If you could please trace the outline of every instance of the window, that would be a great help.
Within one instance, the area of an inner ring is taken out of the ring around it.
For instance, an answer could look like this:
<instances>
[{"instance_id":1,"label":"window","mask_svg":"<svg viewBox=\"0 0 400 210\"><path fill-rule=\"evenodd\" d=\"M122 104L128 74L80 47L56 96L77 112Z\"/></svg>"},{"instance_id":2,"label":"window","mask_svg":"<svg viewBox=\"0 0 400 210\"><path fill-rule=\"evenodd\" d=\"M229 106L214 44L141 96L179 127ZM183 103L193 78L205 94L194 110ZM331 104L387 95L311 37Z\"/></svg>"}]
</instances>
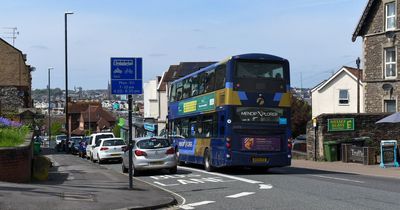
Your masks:
<instances>
[{"instance_id":1,"label":"window","mask_svg":"<svg viewBox=\"0 0 400 210\"><path fill-rule=\"evenodd\" d=\"M386 31L391 30L397 29L396 28L396 11L395 2L390 2L385 5L385 9L386 25Z\"/></svg>"},{"instance_id":2,"label":"window","mask_svg":"<svg viewBox=\"0 0 400 210\"><path fill-rule=\"evenodd\" d=\"M339 105L348 105L349 103L349 95L348 90L339 90Z\"/></svg>"},{"instance_id":3,"label":"window","mask_svg":"<svg viewBox=\"0 0 400 210\"><path fill-rule=\"evenodd\" d=\"M261 62L239 61L237 64L235 75L238 78L259 78L266 79L264 78L279 79L284 79L283 70L283 65L281 64L269 63Z\"/></svg>"},{"instance_id":4,"label":"window","mask_svg":"<svg viewBox=\"0 0 400 210\"><path fill-rule=\"evenodd\" d=\"M214 91L215 75L215 70L213 70L215 69L211 70L207 72L206 71L205 87L205 93L206 93Z\"/></svg>"},{"instance_id":5,"label":"window","mask_svg":"<svg viewBox=\"0 0 400 210\"><path fill-rule=\"evenodd\" d=\"M225 73L226 75L226 65L221 65L216 68L216 73L215 90L216 90L225 88L225 84L226 78Z\"/></svg>"},{"instance_id":6,"label":"window","mask_svg":"<svg viewBox=\"0 0 400 210\"><path fill-rule=\"evenodd\" d=\"M183 80L183 99L189 98L190 97L191 85L189 77L188 79Z\"/></svg>"},{"instance_id":7,"label":"window","mask_svg":"<svg viewBox=\"0 0 400 210\"><path fill-rule=\"evenodd\" d=\"M384 100L384 112L387 112L391 113L396 112L396 101L394 100Z\"/></svg>"},{"instance_id":8,"label":"window","mask_svg":"<svg viewBox=\"0 0 400 210\"><path fill-rule=\"evenodd\" d=\"M205 72L201 72L203 73L199 74L198 80L199 86L198 84L199 94L197 95L200 95L204 93L205 89L205 84L206 74Z\"/></svg>"},{"instance_id":9,"label":"window","mask_svg":"<svg viewBox=\"0 0 400 210\"><path fill-rule=\"evenodd\" d=\"M199 89L198 91L199 86L199 82L197 74L195 77L194 75L191 79L191 85L192 83L191 90L191 95L192 97L195 96L199 95Z\"/></svg>"},{"instance_id":10,"label":"window","mask_svg":"<svg viewBox=\"0 0 400 210\"><path fill-rule=\"evenodd\" d=\"M182 122L182 126L181 135L185 137L186 138L188 137L189 131L188 133L189 120L187 119L183 119Z\"/></svg>"},{"instance_id":11,"label":"window","mask_svg":"<svg viewBox=\"0 0 400 210\"><path fill-rule=\"evenodd\" d=\"M385 78L395 78L396 76L396 52L394 46L393 48L389 48L385 49Z\"/></svg>"},{"instance_id":12,"label":"window","mask_svg":"<svg viewBox=\"0 0 400 210\"><path fill-rule=\"evenodd\" d=\"M172 84L170 90L170 102L174 102L176 99L176 85L174 84Z\"/></svg>"},{"instance_id":13,"label":"window","mask_svg":"<svg viewBox=\"0 0 400 210\"><path fill-rule=\"evenodd\" d=\"M177 83L176 84L176 101L182 100L182 94L183 90L182 83L181 81Z\"/></svg>"}]
</instances>

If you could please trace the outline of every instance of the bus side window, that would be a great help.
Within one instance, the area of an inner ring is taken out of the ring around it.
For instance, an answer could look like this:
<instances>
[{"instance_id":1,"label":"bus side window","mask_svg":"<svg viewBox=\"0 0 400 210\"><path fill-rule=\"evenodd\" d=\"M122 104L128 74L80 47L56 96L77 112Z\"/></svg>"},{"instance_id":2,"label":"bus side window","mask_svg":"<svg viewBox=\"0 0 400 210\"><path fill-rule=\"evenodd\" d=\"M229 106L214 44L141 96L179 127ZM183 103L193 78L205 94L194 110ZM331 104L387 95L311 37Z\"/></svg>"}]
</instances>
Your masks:
<instances>
[{"instance_id":1,"label":"bus side window","mask_svg":"<svg viewBox=\"0 0 400 210\"><path fill-rule=\"evenodd\" d=\"M185 137L186 139L189 135L187 134L189 134L188 130L189 124L189 120L187 119L183 119L181 122L182 130L181 135Z\"/></svg>"},{"instance_id":2,"label":"bus side window","mask_svg":"<svg viewBox=\"0 0 400 210\"><path fill-rule=\"evenodd\" d=\"M196 137L198 132L200 131L198 131L197 120L195 118L191 118L189 122L189 137Z\"/></svg>"},{"instance_id":3,"label":"bus side window","mask_svg":"<svg viewBox=\"0 0 400 210\"><path fill-rule=\"evenodd\" d=\"M203 137L212 137L213 135L212 131L213 129L213 120L212 116L207 116L209 117L204 117L203 121L202 119L203 125L202 125L203 127Z\"/></svg>"},{"instance_id":4,"label":"bus side window","mask_svg":"<svg viewBox=\"0 0 400 210\"><path fill-rule=\"evenodd\" d=\"M206 93L214 91L215 79L215 71L214 69L209 71L206 74L205 93Z\"/></svg>"},{"instance_id":5,"label":"bus side window","mask_svg":"<svg viewBox=\"0 0 400 210\"><path fill-rule=\"evenodd\" d=\"M191 95L192 97L195 96L199 95L199 92L198 88L199 84L198 80L198 76L196 75L195 77L194 75L191 79Z\"/></svg>"},{"instance_id":6,"label":"bus side window","mask_svg":"<svg viewBox=\"0 0 400 210\"><path fill-rule=\"evenodd\" d=\"M182 92L183 92L182 82L178 82L177 84L176 82L176 97L175 101L179 101L182 100L182 94L183 96Z\"/></svg>"},{"instance_id":7,"label":"bus side window","mask_svg":"<svg viewBox=\"0 0 400 210\"><path fill-rule=\"evenodd\" d=\"M217 90L225 88L226 76L226 65L224 64L219 66L216 69L216 77L215 86L215 90Z\"/></svg>"},{"instance_id":8,"label":"bus side window","mask_svg":"<svg viewBox=\"0 0 400 210\"><path fill-rule=\"evenodd\" d=\"M190 78L183 80L183 98L181 99L185 99L190 97L191 85L189 79Z\"/></svg>"},{"instance_id":9,"label":"bus side window","mask_svg":"<svg viewBox=\"0 0 400 210\"><path fill-rule=\"evenodd\" d=\"M212 137L219 137L218 132L218 127L219 123L217 119L218 119L217 113L216 115L215 113L212 117L213 121L212 120L213 125L212 130L213 128L212 133Z\"/></svg>"},{"instance_id":10,"label":"bus side window","mask_svg":"<svg viewBox=\"0 0 400 210\"><path fill-rule=\"evenodd\" d=\"M198 76L198 89L199 91L198 95L200 95L204 93L205 89L205 84L206 74L207 73L203 72Z\"/></svg>"},{"instance_id":11,"label":"bus side window","mask_svg":"<svg viewBox=\"0 0 400 210\"><path fill-rule=\"evenodd\" d=\"M174 102L176 99L176 85L174 84L172 84L170 90L170 98L169 96L170 102Z\"/></svg>"}]
</instances>

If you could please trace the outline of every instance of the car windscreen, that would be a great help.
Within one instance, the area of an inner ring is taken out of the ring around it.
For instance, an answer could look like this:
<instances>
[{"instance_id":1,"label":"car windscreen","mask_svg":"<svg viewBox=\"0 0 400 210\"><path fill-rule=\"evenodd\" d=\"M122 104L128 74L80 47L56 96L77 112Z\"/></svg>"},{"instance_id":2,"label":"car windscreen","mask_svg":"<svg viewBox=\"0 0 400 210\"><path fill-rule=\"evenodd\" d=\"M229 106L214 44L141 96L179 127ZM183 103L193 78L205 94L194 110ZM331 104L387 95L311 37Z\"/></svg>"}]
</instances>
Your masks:
<instances>
[{"instance_id":1,"label":"car windscreen","mask_svg":"<svg viewBox=\"0 0 400 210\"><path fill-rule=\"evenodd\" d=\"M95 140L96 144L101 140L99 139L109 138L113 138L115 137L111 134L100 134L102 135L98 135L95 137L96 141Z\"/></svg>"},{"instance_id":2,"label":"car windscreen","mask_svg":"<svg viewBox=\"0 0 400 210\"><path fill-rule=\"evenodd\" d=\"M170 145L168 139L145 139L147 140L142 140L137 142L137 146L142 149L155 149L169 147Z\"/></svg>"},{"instance_id":3,"label":"car windscreen","mask_svg":"<svg viewBox=\"0 0 400 210\"><path fill-rule=\"evenodd\" d=\"M116 146L125 145L125 142L122 140L107 140L103 142L103 146Z\"/></svg>"}]
</instances>

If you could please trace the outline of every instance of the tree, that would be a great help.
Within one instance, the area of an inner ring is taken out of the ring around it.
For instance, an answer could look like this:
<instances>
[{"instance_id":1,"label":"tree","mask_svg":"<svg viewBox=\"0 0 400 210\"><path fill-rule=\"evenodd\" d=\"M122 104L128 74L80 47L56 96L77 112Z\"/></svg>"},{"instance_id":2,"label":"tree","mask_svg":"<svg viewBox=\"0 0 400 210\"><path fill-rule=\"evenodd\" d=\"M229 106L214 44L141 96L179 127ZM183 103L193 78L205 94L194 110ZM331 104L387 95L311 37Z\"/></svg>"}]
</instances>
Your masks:
<instances>
[{"instance_id":1,"label":"tree","mask_svg":"<svg viewBox=\"0 0 400 210\"><path fill-rule=\"evenodd\" d=\"M116 125L117 126L114 126L113 130L114 136L119 138L120 136L120 126Z\"/></svg>"},{"instance_id":2,"label":"tree","mask_svg":"<svg viewBox=\"0 0 400 210\"><path fill-rule=\"evenodd\" d=\"M57 135L61 134L62 124L58 122L55 122L51 124L50 130L52 135Z\"/></svg>"},{"instance_id":3,"label":"tree","mask_svg":"<svg viewBox=\"0 0 400 210\"><path fill-rule=\"evenodd\" d=\"M305 134L306 130L307 122L311 120L311 113L312 109L310 105L306 102L303 100L297 98L297 97L293 96L292 98L291 107L291 121L292 133L292 137L295 137L301 134Z\"/></svg>"}]
</instances>

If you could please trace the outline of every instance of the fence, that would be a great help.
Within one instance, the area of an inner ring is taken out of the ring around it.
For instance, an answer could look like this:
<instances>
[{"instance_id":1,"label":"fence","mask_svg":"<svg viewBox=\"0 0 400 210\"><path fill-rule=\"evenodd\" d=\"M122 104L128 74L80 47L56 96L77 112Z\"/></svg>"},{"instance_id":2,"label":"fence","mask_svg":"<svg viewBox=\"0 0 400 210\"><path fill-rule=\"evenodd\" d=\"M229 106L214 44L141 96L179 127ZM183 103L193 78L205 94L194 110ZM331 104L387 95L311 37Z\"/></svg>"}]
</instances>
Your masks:
<instances>
[{"instance_id":1,"label":"fence","mask_svg":"<svg viewBox=\"0 0 400 210\"><path fill-rule=\"evenodd\" d=\"M360 147L349 144L342 144L341 153L341 158L343 162L350 162L361 163L365 165L372 165L376 163L375 152L375 148L371 147Z\"/></svg>"}]
</instances>

